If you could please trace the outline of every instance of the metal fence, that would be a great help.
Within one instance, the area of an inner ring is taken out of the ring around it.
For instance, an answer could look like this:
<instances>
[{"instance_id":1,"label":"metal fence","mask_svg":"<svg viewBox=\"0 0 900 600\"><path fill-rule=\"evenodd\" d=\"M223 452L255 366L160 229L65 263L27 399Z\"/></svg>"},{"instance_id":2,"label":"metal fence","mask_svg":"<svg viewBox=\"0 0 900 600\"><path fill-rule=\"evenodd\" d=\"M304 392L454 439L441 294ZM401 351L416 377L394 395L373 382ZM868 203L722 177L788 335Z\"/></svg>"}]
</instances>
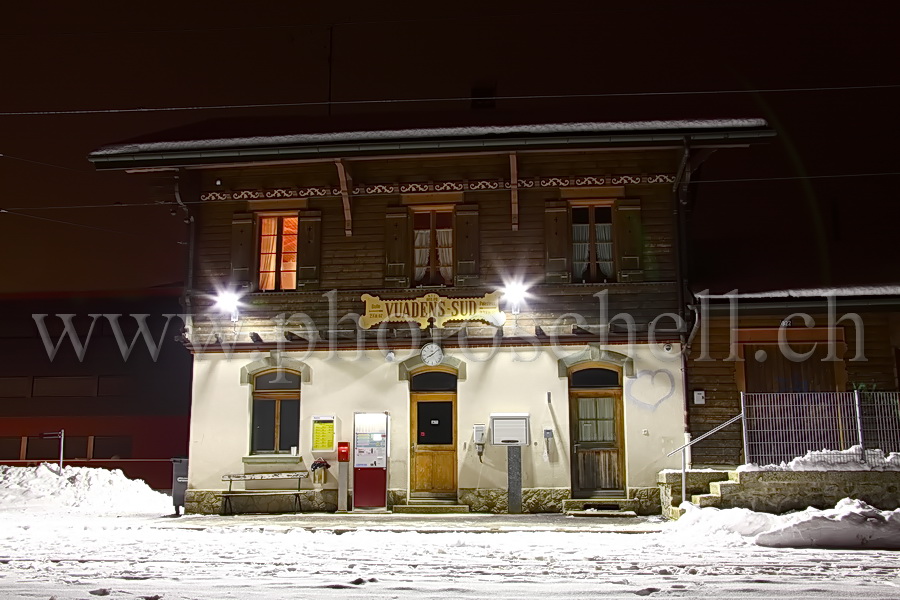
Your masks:
<instances>
[{"instance_id":1,"label":"metal fence","mask_svg":"<svg viewBox=\"0 0 900 600\"><path fill-rule=\"evenodd\" d=\"M809 452L822 450L845 451L856 445L862 446L859 453L832 453L821 458L832 463L868 460L865 450L880 449L886 454L900 451L900 392L832 392L828 393L741 393L743 417L745 462L764 465L788 462Z\"/></svg>"}]
</instances>

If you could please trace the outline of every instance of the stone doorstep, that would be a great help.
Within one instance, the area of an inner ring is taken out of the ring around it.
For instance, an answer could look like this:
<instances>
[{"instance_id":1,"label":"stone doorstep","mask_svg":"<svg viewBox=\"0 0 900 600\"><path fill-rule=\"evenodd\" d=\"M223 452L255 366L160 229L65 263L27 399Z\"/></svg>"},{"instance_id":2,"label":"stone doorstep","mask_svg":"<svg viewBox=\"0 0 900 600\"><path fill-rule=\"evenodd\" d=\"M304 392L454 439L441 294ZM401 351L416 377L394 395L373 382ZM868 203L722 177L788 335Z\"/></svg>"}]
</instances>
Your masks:
<instances>
[{"instance_id":1,"label":"stone doorstep","mask_svg":"<svg viewBox=\"0 0 900 600\"><path fill-rule=\"evenodd\" d=\"M409 514L432 514L469 513L469 506L464 504L451 504L439 503L433 504L419 503L404 505L395 505L391 508L394 513Z\"/></svg>"},{"instance_id":2,"label":"stone doorstep","mask_svg":"<svg viewBox=\"0 0 900 600\"><path fill-rule=\"evenodd\" d=\"M577 511L568 511L566 514L575 517L588 517L611 518L637 518L637 513L633 511L615 510L591 510Z\"/></svg>"},{"instance_id":3,"label":"stone doorstep","mask_svg":"<svg viewBox=\"0 0 900 600\"><path fill-rule=\"evenodd\" d=\"M597 505L598 511L602 510L611 511L629 511L636 512L640 505L639 501L635 499L617 498L589 498L585 499L570 499L562 501L562 512L567 514L578 511L585 511L593 505Z\"/></svg>"},{"instance_id":4,"label":"stone doorstep","mask_svg":"<svg viewBox=\"0 0 900 600\"><path fill-rule=\"evenodd\" d=\"M691 496L691 502L701 508L708 507L718 507L722 496L715 494L701 494Z\"/></svg>"}]
</instances>

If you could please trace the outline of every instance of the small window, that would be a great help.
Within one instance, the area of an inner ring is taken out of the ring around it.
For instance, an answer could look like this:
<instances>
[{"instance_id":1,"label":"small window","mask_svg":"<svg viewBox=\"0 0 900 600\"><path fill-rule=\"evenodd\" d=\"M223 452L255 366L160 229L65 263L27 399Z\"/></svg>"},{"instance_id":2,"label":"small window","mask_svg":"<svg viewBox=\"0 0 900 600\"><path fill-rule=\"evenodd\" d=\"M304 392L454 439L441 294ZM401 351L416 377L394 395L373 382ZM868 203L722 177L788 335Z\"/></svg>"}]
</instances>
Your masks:
<instances>
[{"instance_id":1,"label":"small window","mask_svg":"<svg viewBox=\"0 0 900 600\"><path fill-rule=\"evenodd\" d=\"M573 388L604 388L619 387L619 373L614 370L599 368L593 368L589 369L583 369L572 373L570 386Z\"/></svg>"},{"instance_id":2,"label":"small window","mask_svg":"<svg viewBox=\"0 0 900 600\"><path fill-rule=\"evenodd\" d=\"M18 460L22 457L20 455L21 447L21 437L0 437L0 460Z\"/></svg>"},{"instance_id":3,"label":"small window","mask_svg":"<svg viewBox=\"0 0 900 600\"><path fill-rule=\"evenodd\" d=\"M260 234L259 249L259 290L295 290L297 286L298 216L269 216L261 217L259 221Z\"/></svg>"},{"instance_id":4,"label":"small window","mask_svg":"<svg viewBox=\"0 0 900 600\"><path fill-rule=\"evenodd\" d=\"M445 210L414 210L413 215L414 257L414 286L450 286L453 282L453 217L452 206Z\"/></svg>"},{"instance_id":5,"label":"small window","mask_svg":"<svg viewBox=\"0 0 900 600\"><path fill-rule=\"evenodd\" d=\"M95 436L93 440L93 449L92 458L97 459L127 459L132 457L132 438L129 436Z\"/></svg>"},{"instance_id":6,"label":"small window","mask_svg":"<svg viewBox=\"0 0 900 600\"><path fill-rule=\"evenodd\" d=\"M615 265L613 256L612 211L611 206L588 206L586 207L573 207L572 212L572 282L579 283L611 282L615 280Z\"/></svg>"},{"instance_id":7,"label":"small window","mask_svg":"<svg viewBox=\"0 0 900 600\"><path fill-rule=\"evenodd\" d=\"M410 390L417 392L456 391L457 387L457 375L441 371L428 371L413 376L410 383Z\"/></svg>"},{"instance_id":8,"label":"small window","mask_svg":"<svg viewBox=\"0 0 900 600\"><path fill-rule=\"evenodd\" d=\"M296 373L284 371L274 371L257 375L254 381L252 419L251 454L269 454L290 453L292 447L299 446L300 402L300 376Z\"/></svg>"}]
</instances>

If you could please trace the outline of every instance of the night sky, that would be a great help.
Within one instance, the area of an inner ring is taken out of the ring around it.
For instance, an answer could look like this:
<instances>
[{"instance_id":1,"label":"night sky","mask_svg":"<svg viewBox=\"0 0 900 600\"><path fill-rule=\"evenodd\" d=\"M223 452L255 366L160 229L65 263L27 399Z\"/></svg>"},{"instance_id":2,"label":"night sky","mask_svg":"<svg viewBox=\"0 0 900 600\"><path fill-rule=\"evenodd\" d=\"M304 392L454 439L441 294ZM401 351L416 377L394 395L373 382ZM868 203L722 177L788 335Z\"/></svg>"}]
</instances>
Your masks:
<instances>
[{"instance_id":1,"label":"night sky","mask_svg":"<svg viewBox=\"0 0 900 600\"><path fill-rule=\"evenodd\" d=\"M184 278L186 226L167 206L136 206L159 198L146 177L116 172L95 173L86 154L103 145L213 118L369 116L373 127L402 122L406 113L442 114L469 111L472 88L495 90L496 96L649 93L616 97L497 100L497 115L511 111L544 121L763 117L779 134L764 146L718 153L702 169L703 180L762 179L766 180L700 184L691 218L692 281L727 289L733 283L749 288L900 281L896 243L900 213L897 205L900 84L896 3L776 2L548 3L532 8L520 3L452 3L452 9L423 8L423 3L343 3L217 4L161 2L138 7L121 3L90 3L57 10L31 3L4 7L0 27L0 113L303 103L309 106L55 115L0 115L0 210L0 273L0 293L125 289L166 285ZM345 103L367 100L405 100L426 98L463 98L438 102ZM784 92L750 90L852 87L867 88ZM97 229L46 221L69 221Z\"/></svg>"}]
</instances>

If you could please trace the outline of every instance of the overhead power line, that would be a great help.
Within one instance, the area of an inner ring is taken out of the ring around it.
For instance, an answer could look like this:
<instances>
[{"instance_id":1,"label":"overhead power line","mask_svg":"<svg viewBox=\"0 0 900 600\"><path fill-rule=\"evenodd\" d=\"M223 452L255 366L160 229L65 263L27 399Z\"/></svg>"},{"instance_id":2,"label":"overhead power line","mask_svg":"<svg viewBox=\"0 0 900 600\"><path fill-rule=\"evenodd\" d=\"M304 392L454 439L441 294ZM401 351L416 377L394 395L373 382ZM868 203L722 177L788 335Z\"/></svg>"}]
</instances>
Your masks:
<instances>
[{"instance_id":1,"label":"overhead power line","mask_svg":"<svg viewBox=\"0 0 900 600\"><path fill-rule=\"evenodd\" d=\"M473 97L467 96L443 97L400 99L384 99L274 103L210 105L147 108L149 107L28 111L0 111L0 116L90 115L95 114L121 114L215 110L312 107L321 106L403 104L471 101ZM631 97L652 97L745 94L879 90L900 88L900 84L878 84L876 85L776 88L645 92L625 92L586 94L563 94L492 96L492 100L538 100L561 99L585 99Z\"/></svg>"},{"instance_id":2,"label":"overhead power line","mask_svg":"<svg viewBox=\"0 0 900 600\"><path fill-rule=\"evenodd\" d=\"M6 214L21 217L33 219L98 231L134 237L135 236L152 239L158 242L163 242L170 243L174 240L168 240L155 236L134 232L123 231L68 221L43 217L15 212L11 209L0 209L0 215ZM180 245L185 245L187 242L179 241L173 242Z\"/></svg>"}]
</instances>

